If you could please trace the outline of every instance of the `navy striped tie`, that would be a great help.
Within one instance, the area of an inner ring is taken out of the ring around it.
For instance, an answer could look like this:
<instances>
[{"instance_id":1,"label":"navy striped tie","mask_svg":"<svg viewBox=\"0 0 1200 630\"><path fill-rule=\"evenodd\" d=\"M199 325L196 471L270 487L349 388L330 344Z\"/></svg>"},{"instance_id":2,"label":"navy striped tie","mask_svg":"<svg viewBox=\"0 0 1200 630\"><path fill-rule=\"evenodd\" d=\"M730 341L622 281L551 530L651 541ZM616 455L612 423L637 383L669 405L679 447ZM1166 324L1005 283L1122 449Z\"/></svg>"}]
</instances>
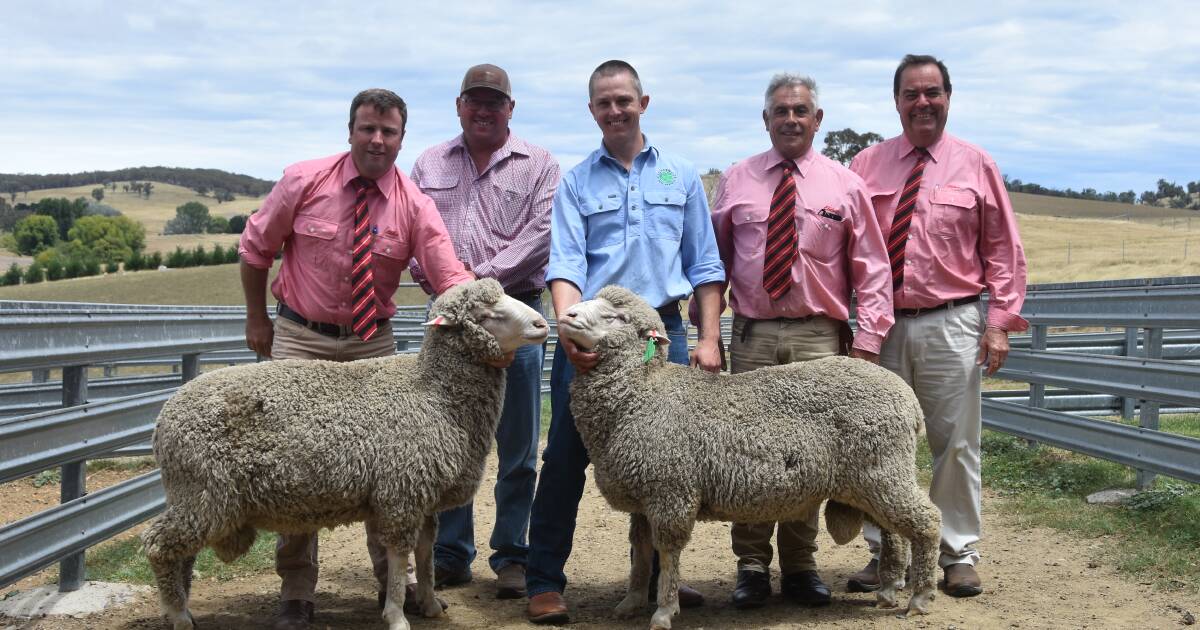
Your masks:
<instances>
[{"instance_id":1,"label":"navy striped tie","mask_svg":"<svg viewBox=\"0 0 1200 630\"><path fill-rule=\"evenodd\" d=\"M893 291L898 291L902 284L904 275L905 248L925 165L930 155L925 148L917 148L918 160L911 171L901 192L888 238L887 246L892 274Z\"/></svg>"},{"instance_id":2,"label":"navy striped tie","mask_svg":"<svg viewBox=\"0 0 1200 630\"><path fill-rule=\"evenodd\" d=\"M352 273L352 330L363 341L369 340L377 330L378 311L372 271L372 237L369 225L369 213L366 200L367 192L373 185L372 181L359 177L352 181L356 191Z\"/></svg>"},{"instance_id":3,"label":"navy striped tie","mask_svg":"<svg viewBox=\"0 0 1200 630\"><path fill-rule=\"evenodd\" d=\"M795 217L796 187L793 176L793 165L789 161L784 168L783 176L773 195L768 218L765 256L764 261L763 286L772 300L777 300L788 292L791 286L791 269L798 256L798 248Z\"/></svg>"}]
</instances>

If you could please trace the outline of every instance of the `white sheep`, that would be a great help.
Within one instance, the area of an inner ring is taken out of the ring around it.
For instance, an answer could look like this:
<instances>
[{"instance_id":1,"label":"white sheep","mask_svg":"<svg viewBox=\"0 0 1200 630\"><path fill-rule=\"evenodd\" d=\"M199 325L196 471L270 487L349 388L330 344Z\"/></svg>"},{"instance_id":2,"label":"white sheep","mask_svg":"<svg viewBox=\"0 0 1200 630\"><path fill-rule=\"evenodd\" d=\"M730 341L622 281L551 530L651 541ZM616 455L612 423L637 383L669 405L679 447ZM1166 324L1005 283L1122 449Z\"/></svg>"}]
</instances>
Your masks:
<instances>
[{"instance_id":1,"label":"white sheep","mask_svg":"<svg viewBox=\"0 0 1200 630\"><path fill-rule=\"evenodd\" d=\"M826 521L834 540L841 545L857 536L864 514L884 528L877 602L882 607L894 607L907 560L908 540L912 545L914 591L907 612L924 613L933 594L941 515L916 480L915 455L923 416L912 390L890 371L862 360L840 357L769 367L736 375L717 375L665 362L667 339L656 311L630 291L612 285L600 291L595 299L572 306L558 321L559 335L601 355L597 366L573 381L571 409L595 470L595 480L606 500L616 509L631 513L630 539L634 550L627 596L615 610L621 617L638 613L647 601L652 550L657 549L662 567L658 585L658 604L650 627L667 629L679 609L677 597L679 554L688 541L696 520L751 522L798 520L827 500Z\"/></svg>"},{"instance_id":2,"label":"white sheep","mask_svg":"<svg viewBox=\"0 0 1200 630\"><path fill-rule=\"evenodd\" d=\"M193 557L207 544L227 563L248 551L259 528L282 533L297 533L368 520L386 547L389 568L383 616L392 630L409 628L403 613L406 557L415 547L418 582L417 600L425 617L440 616L443 610L433 593L432 554L437 512L471 501L480 483L502 407L505 371L487 364L522 345L544 342L549 328L539 313L505 294L495 280L481 280L452 288L434 303L421 353L343 363L309 360L283 360L228 368L202 375L182 387L162 408L154 437L154 454L162 471L167 507L141 537L158 585L162 606L175 630L190 630L194 624L187 607Z\"/></svg>"}]
</instances>

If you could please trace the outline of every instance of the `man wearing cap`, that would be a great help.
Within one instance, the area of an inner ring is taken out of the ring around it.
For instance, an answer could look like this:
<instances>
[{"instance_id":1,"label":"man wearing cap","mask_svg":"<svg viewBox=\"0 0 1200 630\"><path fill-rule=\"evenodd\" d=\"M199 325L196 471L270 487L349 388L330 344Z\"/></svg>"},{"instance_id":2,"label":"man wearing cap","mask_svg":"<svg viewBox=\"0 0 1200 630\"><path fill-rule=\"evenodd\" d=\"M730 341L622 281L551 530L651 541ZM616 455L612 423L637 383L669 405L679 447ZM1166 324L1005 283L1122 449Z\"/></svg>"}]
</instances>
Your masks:
<instances>
[{"instance_id":1,"label":"man wearing cap","mask_svg":"<svg viewBox=\"0 0 1200 630\"><path fill-rule=\"evenodd\" d=\"M882 348L879 361L912 386L922 406L933 463L930 497L942 514L939 564L944 570L946 594L965 598L983 592L975 566L981 556L975 547L981 536L980 457L981 417L981 364L990 376L1000 368L1009 352L1008 331L1024 331L1029 324L1019 316L1026 289L1026 265L1016 221L999 168L986 152L945 132L952 87L945 64L930 55L907 55L894 73L893 96L904 134L863 150L850 165L866 181L889 252L896 321ZM873 558L864 569L849 577L848 590L869 591L879 587L878 560ZM878 557L879 529L869 525L864 529L871 551ZM986 314L979 294L988 292Z\"/></svg>"},{"instance_id":2,"label":"man wearing cap","mask_svg":"<svg viewBox=\"0 0 1200 630\"><path fill-rule=\"evenodd\" d=\"M474 277L457 258L436 206L394 165L403 138L407 114L405 102L389 90L373 89L360 92L352 101L348 126L350 151L289 166L257 212L249 217L239 245L241 279L247 305L246 345L260 355L274 359L311 359L347 361L395 354L395 345L389 320L396 310L392 298L410 258L420 261L430 284L440 292ZM316 533L279 535L275 569L282 579L281 606L273 627L279 630L307 629L311 623L318 571ZM367 541L382 604L388 571L385 549L368 526ZM272 324L266 309L267 278L275 256L282 249L281 270L270 288L277 301L277 316Z\"/></svg>"},{"instance_id":3,"label":"man wearing cap","mask_svg":"<svg viewBox=\"0 0 1200 630\"><path fill-rule=\"evenodd\" d=\"M640 118L650 103L635 69L624 61L612 60L599 65L589 78L589 109L602 134L602 145L564 176L553 203L550 261L546 274L555 312L561 315L582 299L592 299L603 286L614 283L632 290L658 309L666 329L670 361L688 364L687 338L678 303L695 290L703 326L691 364L713 372L720 370L719 334L720 284L725 278L713 234L705 193L694 166L652 144L640 130ZM559 337L551 374L551 424L531 517L527 616L535 623L565 623L570 616L563 594L567 581L564 568L569 557L589 459L569 408L569 387L576 370L583 372L594 368L600 358ZM680 584L678 601L682 607L701 605L701 593Z\"/></svg>"},{"instance_id":4,"label":"man wearing cap","mask_svg":"<svg viewBox=\"0 0 1200 630\"><path fill-rule=\"evenodd\" d=\"M852 289L857 296L857 332L848 353L877 364L880 347L893 321L888 266L884 245L862 179L811 148L823 117L815 81L807 76L784 73L775 75L768 84L762 116L772 148L729 167L718 186L712 220L729 283L731 304L734 315L730 356L732 373L839 354L842 329L847 330ZM830 603L830 590L819 577L815 561L818 509L805 519L788 522L773 523L734 523L731 528L733 550L739 561L733 605L740 609L762 606L770 595L771 536L776 533L782 594L793 603L819 607Z\"/></svg>"},{"instance_id":5,"label":"man wearing cap","mask_svg":"<svg viewBox=\"0 0 1200 630\"><path fill-rule=\"evenodd\" d=\"M559 177L559 167L549 152L510 133L509 125L515 106L508 74L496 65L484 64L468 68L455 103L463 134L424 151L413 166L412 179L435 202L458 256L476 276L496 278L510 295L540 311L550 239L550 209ZM541 410L541 377L544 354L543 346L525 346L518 350L513 364L508 368L503 410L496 435L499 469L495 486L496 516L490 540L490 566L497 576L497 598L524 597L528 523L534 493ZM440 513L435 552L435 587L451 586L472 581L470 566L475 557L472 503ZM412 267L413 277L431 290L422 267L415 262Z\"/></svg>"}]
</instances>

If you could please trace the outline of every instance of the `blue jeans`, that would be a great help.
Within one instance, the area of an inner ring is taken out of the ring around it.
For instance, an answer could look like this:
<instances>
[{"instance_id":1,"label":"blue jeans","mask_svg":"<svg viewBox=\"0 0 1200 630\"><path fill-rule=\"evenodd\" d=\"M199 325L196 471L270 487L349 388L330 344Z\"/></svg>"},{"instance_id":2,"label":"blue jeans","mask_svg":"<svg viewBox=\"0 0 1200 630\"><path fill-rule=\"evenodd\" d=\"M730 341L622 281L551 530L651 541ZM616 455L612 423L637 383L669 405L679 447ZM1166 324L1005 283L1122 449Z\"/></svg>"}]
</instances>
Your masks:
<instances>
[{"instance_id":1,"label":"blue jeans","mask_svg":"<svg viewBox=\"0 0 1200 630\"><path fill-rule=\"evenodd\" d=\"M504 404L496 435L499 469L494 491L496 507L496 516L489 544L493 552L488 562L494 572L512 563L525 564L528 548L526 540L536 481L537 452L541 422L541 381L545 348L541 345L529 345L517 349L513 365L507 368ZM473 521L473 502L440 513L434 552L434 564L457 572L468 568L476 556ZM541 300L536 299L526 303L541 313Z\"/></svg>"},{"instance_id":2,"label":"blue jeans","mask_svg":"<svg viewBox=\"0 0 1200 630\"><path fill-rule=\"evenodd\" d=\"M567 581L564 568L572 549L578 506L584 488L589 457L575 426L575 420L569 409L569 387L574 375L574 369L567 359L563 347L557 346L551 376L551 402L552 414L547 446L542 455L543 463L530 521L530 542L526 578L527 592L530 597L547 592L564 592ZM688 361L686 332L680 314L676 311L662 316L669 340L668 357L671 362L687 365Z\"/></svg>"}]
</instances>

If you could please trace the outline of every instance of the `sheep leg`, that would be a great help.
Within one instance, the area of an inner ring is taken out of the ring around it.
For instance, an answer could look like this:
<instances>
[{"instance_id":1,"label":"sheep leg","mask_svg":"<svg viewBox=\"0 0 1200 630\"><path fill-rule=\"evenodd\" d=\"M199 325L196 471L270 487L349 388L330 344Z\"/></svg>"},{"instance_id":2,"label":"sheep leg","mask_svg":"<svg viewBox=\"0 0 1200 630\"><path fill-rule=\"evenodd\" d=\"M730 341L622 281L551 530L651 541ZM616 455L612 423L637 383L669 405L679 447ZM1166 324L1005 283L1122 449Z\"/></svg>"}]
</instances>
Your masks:
<instances>
[{"instance_id":1,"label":"sheep leg","mask_svg":"<svg viewBox=\"0 0 1200 630\"><path fill-rule=\"evenodd\" d=\"M388 544L386 548L388 565L388 574L385 606L382 614L383 618L388 624L388 630L410 630L410 627L403 613L403 608L405 600L405 589L408 549L401 549L394 545Z\"/></svg>"},{"instance_id":2,"label":"sheep leg","mask_svg":"<svg viewBox=\"0 0 1200 630\"><path fill-rule=\"evenodd\" d=\"M679 613L680 608L678 599L680 550L676 548L668 548L662 545L658 545L660 572L658 587L658 607L651 618L651 630L669 630L671 626L671 618Z\"/></svg>"},{"instance_id":3,"label":"sheep leg","mask_svg":"<svg viewBox=\"0 0 1200 630\"><path fill-rule=\"evenodd\" d=\"M898 583L907 560L908 540L912 546L912 592L906 614L926 614L928 603L934 598L934 584L940 540L940 513L914 479L905 487L878 494L886 499L877 506L881 511L880 515L887 528L881 540L881 554L880 567L881 589L876 593L879 604L883 607L886 602L895 607L895 588L889 588L890 592L885 593L884 588ZM893 576L885 572L885 566L890 566L897 572Z\"/></svg>"},{"instance_id":4,"label":"sheep leg","mask_svg":"<svg viewBox=\"0 0 1200 630\"><path fill-rule=\"evenodd\" d=\"M189 596L192 566L195 555L203 546L203 541L195 537L195 529L187 525L185 511L176 507L168 507L167 511L151 524L141 537L148 561L155 575L162 610L174 630L193 630L194 622L187 605Z\"/></svg>"},{"instance_id":5,"label":"sheep leg","mask_svg":"<svg viewBox=\"0 0 1200 630\"><path fill-rule=\"evenodd\" d=\"M907 561L907 546L902 538L890 529L881 529L881 538L879 568L880 586L876 592L877 606L881 608L897 608L896 593L902 586L903 574Z\"/></svg>"},{"instance_id":6,"label":"sheep leg","mask_svg":"<svg viewBox=\"0 0 1200 630\"><path fill-rule=\"evenodd\" d=\"M417 582L416 595L424 617L429 618L439 617L443 614L444 608L441 602L436 596L434 592L433 561L433 548L436 535L437 524L435 515L428 515L424 521L418 539L416 550L416 572Z\"/></svg>"},{"instance_id":7,"label":"sheep leg","mask_svg":"<svg viewBox=\"0 0 1200 630\"><path fill-rule=\"evenodd\" d=\"M643 514L630 514L630 523L629 538L631 545L631 567L626 596L615 609L616 616L624 618L634 616L644 609L648 596L652 565L653 544L649 522Z\"/></svg>"}]
</instances>

